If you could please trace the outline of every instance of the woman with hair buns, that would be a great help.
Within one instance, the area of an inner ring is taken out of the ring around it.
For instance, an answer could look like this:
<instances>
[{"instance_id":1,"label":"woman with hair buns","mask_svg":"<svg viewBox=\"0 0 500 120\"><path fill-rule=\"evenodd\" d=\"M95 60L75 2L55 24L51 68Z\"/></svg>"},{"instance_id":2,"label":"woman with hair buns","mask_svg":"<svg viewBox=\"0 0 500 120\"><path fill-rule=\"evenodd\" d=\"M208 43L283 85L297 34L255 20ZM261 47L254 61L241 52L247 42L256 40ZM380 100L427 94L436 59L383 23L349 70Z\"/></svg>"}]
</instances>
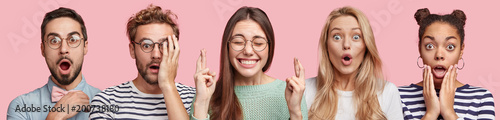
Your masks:
<instances>
[{"instance_id":1,"label":"woman with hair buns","mask_svg":"<svg viewBox=\"0 0 500 120\"><path fill-rule=\"evenodd\" d=\"M357 9L350 7L343 7L334 10L330 13L323 28L320 38L319 47L320 61L318 73L317 77L311 78L306 80L306 88L305 93L307 105L309 109L309 119L332 120L330 119L343 120L352 120L356 119L361 120L401 120L403 117L401 110L400 96L397 88L394 84L384 80L382 69L382 62L379 56L372 30L368 20L364 14Z\"/></svg>"},{"instance_id":2,"label":"woman with hair buns","mask_svg":"<svg viewBox=\"0 0 500 120\"><path fill-rule=\"evenodd\" d=\"M462 69L465 65L465 61L462 57L465 48L464 39L464 28L466 17L463 11L459 10L455 10L450 14L443 15L431 14L427 8L423 8L418 10L415 14L415 18L419 26L419 42L418 46L420 55L417 59L422 59L423 63L417 61L417 65L423 69L423 81L407 86L403 86L399 88L403 105L403 112L405 119L425 119L429 120L444 119L448 120L465 119L495 119L494 102L492 94L486 89L478 87L474 87L467 84L464 84L457 80L458 71ZM461 59L463 64L458 64Z\"/></svg>"}]
</instances>

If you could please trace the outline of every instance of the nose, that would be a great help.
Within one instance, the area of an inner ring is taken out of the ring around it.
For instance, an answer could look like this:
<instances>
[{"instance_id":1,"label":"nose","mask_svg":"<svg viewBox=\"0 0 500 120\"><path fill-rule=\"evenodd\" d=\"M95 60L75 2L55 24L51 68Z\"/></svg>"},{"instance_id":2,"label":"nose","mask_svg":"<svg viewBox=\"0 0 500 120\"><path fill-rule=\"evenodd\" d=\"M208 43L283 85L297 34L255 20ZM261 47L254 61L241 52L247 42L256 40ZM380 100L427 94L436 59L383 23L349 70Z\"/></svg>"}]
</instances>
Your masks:
<instances>
[{"instance_id":1,"label":"nose","mask_svg":"<svg viewBox=\"0 0 500 120\"><path fill-rule=\"evenodd\" d=\"M343 50L350 50L351 43L351 39L349 38L347 38L343 40Z\"/></svg>"},{"instance_id":2,"label":"nose","mask_svg":"<svg viewBox=\"0 0 500 120\"><path fill-rule=\"evenodd\" d=\"M60 52L61 55L64 55L69 53L69 44L68 46L67 42L65 42L61 41Z\"/></svg>"},{"instance_id":3,"label":"nose","mask_svg":"<svg viewBox=\"0 0 500 120\"><path fill-rule=\"evenodd\" d=\"M254 52L253 49L253 47L251 41L247 40L245 43L245 46L243 50L243 54L245 55L252 56Z\"/></svg>"},{"instance_id":4,"label":"nose","mask_svg":"<svg viewBox=\"0 0 500 120\"><path fill-rule=\"evenodd\" d=\"M435 59L437 61L444 60L444 53L443 53L445 50L438 49L436 52L434 60Z\"/></svg>"},{"instance_id":5,"label":"nose","mask_svg":"<svg viewBox=\"0 0 500 120\"><path fill-rule=\"evenodd\" d=\"M161 59L162 55L162 52L160 51L160 47L163 47L159 45L161 44L154 44L154 47L152 51L151 50L151 55L152 59Z\"/></svg>"}]
</instances>

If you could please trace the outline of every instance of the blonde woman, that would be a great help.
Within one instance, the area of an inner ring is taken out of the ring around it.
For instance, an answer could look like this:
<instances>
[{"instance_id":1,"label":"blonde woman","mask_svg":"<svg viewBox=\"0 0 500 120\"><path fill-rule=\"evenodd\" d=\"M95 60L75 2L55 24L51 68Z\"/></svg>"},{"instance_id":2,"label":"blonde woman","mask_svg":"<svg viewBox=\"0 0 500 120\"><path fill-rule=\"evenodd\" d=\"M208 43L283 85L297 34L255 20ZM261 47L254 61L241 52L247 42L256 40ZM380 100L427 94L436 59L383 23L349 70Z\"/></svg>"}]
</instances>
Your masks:
<instances>
[{"instance_id":1,"label":"blonde woman","mask_svg":"<svg viewBox=\"0 0 500 120\"><path fill-rule=\"evenodd\" d=\"M386 119L393 120L399 120L403 119L399 93L397 88L394 84L384 80L382 70L382 62L378 54L372 30L366 16L360 11L351 7L342 7L331 12L322 31L319 45L320 63L317 77L307 79L305 93L310 119L340 119L344 120L349 119L378 120Z\"/></svg>"}]
</instances>

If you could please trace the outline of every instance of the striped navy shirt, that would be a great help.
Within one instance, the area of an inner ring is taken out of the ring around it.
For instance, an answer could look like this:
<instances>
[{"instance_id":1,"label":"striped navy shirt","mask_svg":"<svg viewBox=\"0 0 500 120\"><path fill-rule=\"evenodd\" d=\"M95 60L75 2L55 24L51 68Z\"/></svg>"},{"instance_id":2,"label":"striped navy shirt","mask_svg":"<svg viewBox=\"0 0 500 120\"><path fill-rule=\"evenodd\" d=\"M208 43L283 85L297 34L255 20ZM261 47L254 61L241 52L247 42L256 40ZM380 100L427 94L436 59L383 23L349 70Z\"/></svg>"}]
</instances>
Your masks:
<instances>
[{"instance_id":1,"label":"striped navy shirt","mask_svg":"<svg viewBox=\"0 0 500 120\"><path fill-rule=\"evenodd\" d=\"M158 119L168 119L167 114L164 98L162 94L147 94L142 92L137 89L133 82L129 81L120 85L111 87L104 90L96 95L90 104L94 107L90 114L90 119L151 119L149 120ZM176 86L186 110L189 113L191 104L193 102L193 98L195 94L195 88L191 87L178 83L176 83Z\"/></svg>"},{"instance_id":2,"label":"striped navy shirt","mask_svg":"<svg viewBox=\"0 0 500 120\"><path fill-rule=\"evenodd\" d=\"M467 84L463 86L456 89L454 103L454 109L459 118L467 120L471 119L476 120L482 120L480 119L488 120L495 119L495 115L494 100L491 92L486 89L478 87L474 87ZM423 94L423 87L414 84L410 84L412 85L399 87L399 91L401 96L403 111L404 116L407 120L420 119L425 115L426 109ZM439 89L436 89L437 96L439 96ZM444 119L440 115L438 119Z\"/></svg>"}]
</instances>

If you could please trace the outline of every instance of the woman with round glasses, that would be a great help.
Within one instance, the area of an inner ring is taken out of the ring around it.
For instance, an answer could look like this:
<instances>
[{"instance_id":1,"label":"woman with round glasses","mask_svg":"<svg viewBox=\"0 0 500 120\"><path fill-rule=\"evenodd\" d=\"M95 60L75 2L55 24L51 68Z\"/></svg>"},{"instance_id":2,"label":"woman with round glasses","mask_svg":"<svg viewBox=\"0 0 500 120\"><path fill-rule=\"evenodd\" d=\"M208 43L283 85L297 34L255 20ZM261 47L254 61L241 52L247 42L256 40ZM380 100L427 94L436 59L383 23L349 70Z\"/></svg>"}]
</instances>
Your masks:
<instances>
[{"instance_id":1,"label":"woman with round glasses","mask_svg":"<svg viewBox=\"0 0 500 120\"><path fill-rule=\"evenodd\" d=\"M221 46L220 69L218 81L215 81L215 73L206 68L206 51L202 50L199 58L197 62L197 71L194 76L196 87L196 96L190 113L192 119L232 120L249 119L307 119L307 114L305 100L303 100L304 82L304 69L297 60L295 60L296 76L287 79L287 82L282 81L265 74L269 68L273 58L275 41L273 29L269 20L265 12L258 8L248 7L242 7L235 12L226 25L223 36Z\"/></svg>"},{"instance_id":2,"label":"woman with round glasses","mask_svg":"<svg viewBox=\"0 0 500 120\"><path fill-rule=\"evenodd\" d=\"M323 28L320 38L319 49L320 63L317 77L306 80L306 100L309 110L309 118L325 120L327 119L348 120L352 120L356 119L363 120L399 120L403 119L401 108L400 98L397 87L392 83L385 81L382 72L382 63L377 50L373 33L368 20L362 12L352 7L343 7L335 10L330 13Z\"/></svg>"},{"instance_id":3,"label":"woman with round glasses","mask_svg":"<svg viewBox=\"0 0 500 120\"><path fill-rule=\"evenodd\" d=\"M418 58L423 60L423 66L417 60L417 65L423 69L423 81L416 84L412 84L408 86L403 86L399 88L402 100L405 119L455 119L495 119L494 102L492 94L486 89L478 87L474 87L467 84L464 84L457 80L458 71L464 67L465 61L458 67L459 61L464 59L462 57L465 45L464 42L464 27L466 19L465 13L460 10L455 10L450 14L443 15L431 14L427 8L417 10L414 16L419 26L419 42L418 46L420 55Z\"/></svg>"}]
</instances>

